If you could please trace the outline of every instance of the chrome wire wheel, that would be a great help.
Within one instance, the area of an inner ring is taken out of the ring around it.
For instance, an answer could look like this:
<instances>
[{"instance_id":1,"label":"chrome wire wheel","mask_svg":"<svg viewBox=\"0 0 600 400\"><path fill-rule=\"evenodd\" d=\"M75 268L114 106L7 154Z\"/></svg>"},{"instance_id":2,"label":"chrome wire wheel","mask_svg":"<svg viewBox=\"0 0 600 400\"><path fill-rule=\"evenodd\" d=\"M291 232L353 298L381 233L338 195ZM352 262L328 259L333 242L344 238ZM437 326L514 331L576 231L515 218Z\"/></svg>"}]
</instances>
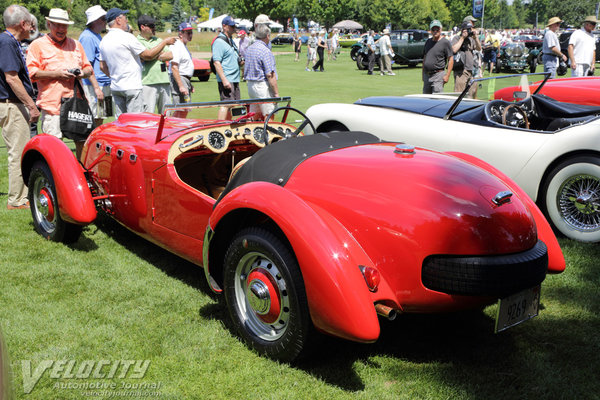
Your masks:
<instances>
[{"instance_id":1,"label":"chrome wire wheel","mask_svg":"<svg viewBox=\"0 0 600 400\"><path fill-rule=\"evenodd\" d=\"M600 159L593 156L578 156L564 161L559 164L548 174L541 191L541 199L540 204L544 207L549 220L558 231L570 239L586 242L600 242Z\"/></svg>"},{"instance_id":2,"label":"chrome wire wheel","mask_svg":"<svg viewBox=\"0 0 600 400\"><path fill-rule=\"evenodd\" d=\"M243 319L243 323L250 332L265 341L273 341L279 339L286 331L290 317L289 300L286 283L274 262L265 255L258 252L250 252L243 256L240 260L235 271L235 292L236 304Z\"/></svg>"},{"instance_id":3,"label":"chrome wire wheel","mask_svg":"<svg viewBox=\"0 0 600 400\"><path fill-rule=\"evenodd\" d=\"M33 190L33 201L31 205L34 218L37 223L43 231L51 235L56 230L56 220L57 216L55 207L56 203L51 184L46 177L42 175L38 175L34 181Z\"/></svg>"},{"instance_id":4,"label":"chrome wire wheel","mask_svg":"<svg viewBox=\"0 0 600 400\"><path fill-rule=\"evenodd\" d=\"M592 232L600 230L600 179L595 176L582 174L571 177L562 184L557 195L557 204L566 223L575 229L584 232Z\"/></svg>"}]
</instances>

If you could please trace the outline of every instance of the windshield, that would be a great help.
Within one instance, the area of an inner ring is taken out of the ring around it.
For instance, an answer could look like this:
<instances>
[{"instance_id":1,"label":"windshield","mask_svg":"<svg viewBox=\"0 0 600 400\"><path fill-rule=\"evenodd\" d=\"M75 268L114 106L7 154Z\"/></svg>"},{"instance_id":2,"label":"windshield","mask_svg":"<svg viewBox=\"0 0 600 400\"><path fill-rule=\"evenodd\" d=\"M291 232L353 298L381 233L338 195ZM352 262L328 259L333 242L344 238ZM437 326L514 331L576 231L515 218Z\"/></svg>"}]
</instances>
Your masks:
<instances>
[{"instance_id":1,"label":"windshield","mask_svg":"<svg viewBox=\"0 0 600 400\"><path fill-rule=\"evenodd\" d=\"M496 99L502 99L510 102L514 102L523 100L538 92L549 77L549 73L533 73L531 74L520 74L497 76L472 80L462 93L454 93L449 95L456 95L459 97L448 111L445 118L447 119L451 118L460 103L475 100L481 100L472 105L477 106L483 101L487 102ZM460 107L464 111L465 107Z\"/></svg>"}]
</instances>

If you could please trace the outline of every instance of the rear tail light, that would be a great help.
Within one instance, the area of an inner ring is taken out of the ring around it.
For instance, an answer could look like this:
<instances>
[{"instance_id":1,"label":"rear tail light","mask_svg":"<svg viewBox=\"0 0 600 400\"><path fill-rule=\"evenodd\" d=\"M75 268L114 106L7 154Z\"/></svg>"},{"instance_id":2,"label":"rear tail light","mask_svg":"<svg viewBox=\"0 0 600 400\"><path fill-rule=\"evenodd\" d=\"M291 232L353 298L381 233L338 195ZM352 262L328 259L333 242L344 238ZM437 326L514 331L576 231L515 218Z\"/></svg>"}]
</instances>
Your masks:
<instances>
[{"instance_id":1,"label":"rear tail light","mask_svg":"<svg viewBox=\"0 0 600 400\"><path fill-rule=\"evenodd\" d=\"M359 265L359 268L363 276L368 287L371 292L377 292L380 281L380 274L378 270L372 267L370 267Z\"/></svg>"}]
</instances>

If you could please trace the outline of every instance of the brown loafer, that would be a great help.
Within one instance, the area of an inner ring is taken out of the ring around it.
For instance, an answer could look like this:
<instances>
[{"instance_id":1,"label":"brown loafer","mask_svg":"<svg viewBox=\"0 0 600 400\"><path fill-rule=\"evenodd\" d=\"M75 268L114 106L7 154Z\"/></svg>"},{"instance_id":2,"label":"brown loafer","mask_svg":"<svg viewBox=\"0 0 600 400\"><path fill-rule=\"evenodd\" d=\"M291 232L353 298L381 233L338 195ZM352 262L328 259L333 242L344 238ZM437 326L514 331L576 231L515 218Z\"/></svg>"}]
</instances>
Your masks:
<instances>
[{"instance_id":1,"label":"brown loafer","mask_svg":"<svg viewBox=\"0 0 600 400\"><path fill-rule=\"evenodd\" d=\"M28 202L24 204L19 206L15 206L7 205L7 209L9 210L20 209L29 209L30 207L29 202Z\"/></svg>"}]
</instances>

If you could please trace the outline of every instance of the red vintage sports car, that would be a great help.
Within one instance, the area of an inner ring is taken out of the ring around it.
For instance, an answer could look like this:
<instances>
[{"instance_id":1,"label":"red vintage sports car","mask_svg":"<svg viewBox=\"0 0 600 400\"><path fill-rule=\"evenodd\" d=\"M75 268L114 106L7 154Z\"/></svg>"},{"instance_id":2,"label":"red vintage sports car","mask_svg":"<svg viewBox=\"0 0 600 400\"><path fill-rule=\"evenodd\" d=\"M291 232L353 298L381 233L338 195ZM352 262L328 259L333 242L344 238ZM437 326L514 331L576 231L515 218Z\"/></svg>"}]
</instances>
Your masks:
<instances>
[{"instance_id":1,"label":"red vintage sports car","mask_svg":"<svg viewBox=\"0 0 600 400\"><path fill-rule=\"evenodd\" d=\"M284 361L292 361L310 346L313 329L349 340L373 343L381 333L377 314L392 318L401 313L424 313L477 308L500 301L496 330L502 330L537 315L541 283L548 273L560 273L565 267L563 255L547 221L526 194L506 176L484 162L462 153L445 154L398 143L384 142L365 132L302 135L303 129L312 124L301 112L289 107L289 98L189 104L166 107L164 114L123 114L116 121L100 126L87 138L80 163L60 140L42 133L27 144L22 161L23 178L28 182L34 227L42 236L55 241L76 241L85 225L93 222L99 211L108 214L135 233L203 267L212 291L224 294L231 318L241 338L262 354ZM250 108L261 101L288 103L260 122ZM229 107L233 120L215 120L218 107Z\"/></svg>"},{"instance_id":2,"label":"red vintage sports car","mask_svg":"<svg viewBox=\"0 0 600 400\"><path fill-rule=\"evenodd\" d=\"M195 58L192 58L193 63L194 67L194 71L193 76L199 79L199 81L208 81L210 77L211 71L209 61Z\"/></svg>"},{"instance_id":3,"label":"red vintage sports car","mask_svg":"<svg viewBox=\"0 0 600 400\"><path fill-rule=\"evenodd\" d=\"M552 79L547 80L540 91L536 93L545 95L553 99L561 102L594 106L600 106L600 77L591 76L593 77L572 77ZM522 93L520 88L515 86L501 89L495 92L494 98L512 102L516 100L521 100L515 97L515 93ZM529 85L531 93L535 93L542 81Z\"/></svg>"}]
</instances>

